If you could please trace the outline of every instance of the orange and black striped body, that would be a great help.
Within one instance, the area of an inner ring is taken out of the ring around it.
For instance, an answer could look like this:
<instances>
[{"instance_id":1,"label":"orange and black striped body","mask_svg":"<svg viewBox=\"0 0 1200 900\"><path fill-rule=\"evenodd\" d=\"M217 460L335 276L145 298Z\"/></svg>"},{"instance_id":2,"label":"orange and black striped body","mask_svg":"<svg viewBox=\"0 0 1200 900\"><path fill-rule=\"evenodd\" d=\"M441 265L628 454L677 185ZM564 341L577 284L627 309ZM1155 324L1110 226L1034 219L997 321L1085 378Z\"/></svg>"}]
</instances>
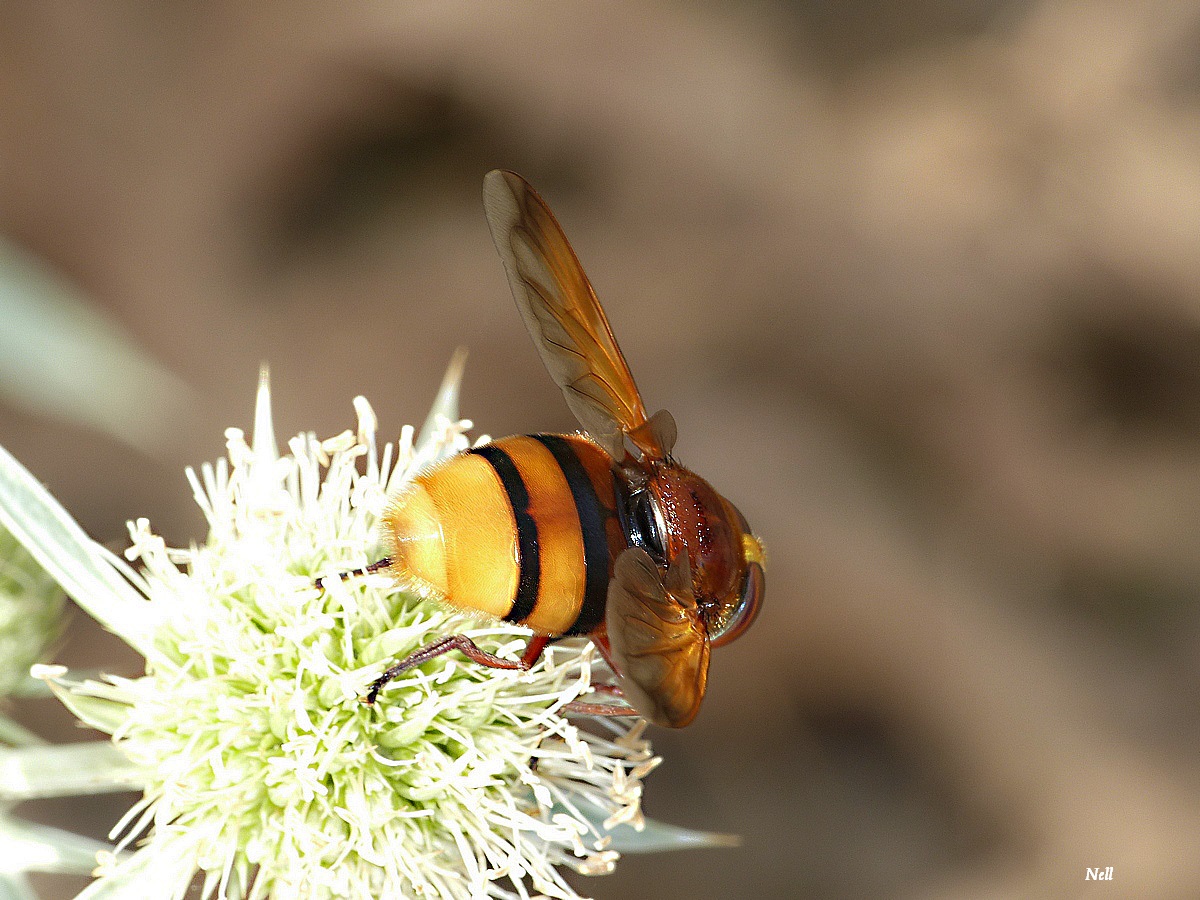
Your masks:
<instances>
[{"instance_id":1,"label":"orange and black striped body","mask_svg":"<svg viewBox=\"0 0 1200 900\"><path fill-rule=\"evenodd\" d=\"M546 636L594 633L603 626L607 591L615 558L628 547L616 509L617 474L609 454L582 435L535 435L505 438L454 457L417 476L392 502L383 519L391 564L398 577L452 605L523 625Z\"/></svg>"}]
</instances>

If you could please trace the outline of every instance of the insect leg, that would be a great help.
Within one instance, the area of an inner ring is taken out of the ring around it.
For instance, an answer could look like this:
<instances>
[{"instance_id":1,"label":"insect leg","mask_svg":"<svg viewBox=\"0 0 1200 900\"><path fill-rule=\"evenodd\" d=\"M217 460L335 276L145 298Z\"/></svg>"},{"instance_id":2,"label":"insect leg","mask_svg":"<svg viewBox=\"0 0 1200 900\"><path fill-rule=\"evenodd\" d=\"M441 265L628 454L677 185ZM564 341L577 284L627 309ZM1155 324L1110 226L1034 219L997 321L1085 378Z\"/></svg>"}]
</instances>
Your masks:
<instances>
[{"instance_id":1,"label":"insect leg","mask_svg":"<svg viewBox=\"0 0 1200 900\"><path fill-rule=\"evenodd\" d=\"M584 701L572 701L564 705L563 710L566 712L587 715L621 717L636 717L641 714L631 706L596 703Z\"/></svg>"},{"instance_id":2,"label":"insect leg","mask_svg":"<svg viewBox=\"0 0 1200 900\"><path fill-rule=\"evenodd\" d=\"M641 714L628 705L621 705L575 700L563 706L565 711L581 714L603 716L636 716ZM590 687L593 694L606 694L618 699L624 700L624 695L619 685L604 683L592 683Z\"/></svg>"},{"instance_id":3,"label":"insect leg","mask_svg":"<svg viewBox=\"0 0 1200 900\"><path fill-rule=\"evenodd\" d=\"M529 642L521 658L521 668L526 669L531 668L541 656L544 649L551 639L545 635L535 634Z\"/></svg>"},{"instance_id":4,"label":"insect leg","mask_svg":"<svg viewBox=\"0 0 1200 900\"><path fill-rule=\"evenodd\" d=\"M612 671L617 677L621 677L621 672L613 659L611 647L606 633L594 633L589 636L593 643L599 650Z\"/></svg>"},{"instance_id":5,"label":"insect leg","mask_svg":"<svg viewBox=\"0 0 1200 900\"><path fill-rule=\"evenodd\" d=\"M390 567L393 561L387 556L364 567L336 574L343 583L353 577L359 577L371 574ZM323 576L314 580L313 585L319 590L323 589L322 581L327 577L333 576Z\"/></svg>"},{"instance_id":6,"label":"insect leg","mask_svg":"<svg viewBox=\"0 0 1200 900\"><path fill-rule=\"evenodd\" d=\"M629 717L641 715L632 706L576 700L564 705L563 710L569 713L600 716ZM594 645L598 648L615 675L620 678L620 672L612 659L610 646L606 634L602 631L589 634ZM592 683L590 687L593 694L606 694L623 701L624 696L619 685L604 683Z\"/></svg>"},{"instance_id":7,"label":"insect leg","mask_svg":"<svg viewBox=\"0 0 1200 900\"><path fill-rule=\"evenodd\" d=\"M387 683L406 671L456 649L472 661L490 668L527 670L532 664L523 659L515 662L495 655L481 649L466 635L451 635L437 640L416 651L409 656L385 670L371 685L366 696L361 701L367 705L373 705L380 691ZM536 643L536 636L531 644ZM538 656L541 650L539 646Z\"/></svg>"}]
</instances>

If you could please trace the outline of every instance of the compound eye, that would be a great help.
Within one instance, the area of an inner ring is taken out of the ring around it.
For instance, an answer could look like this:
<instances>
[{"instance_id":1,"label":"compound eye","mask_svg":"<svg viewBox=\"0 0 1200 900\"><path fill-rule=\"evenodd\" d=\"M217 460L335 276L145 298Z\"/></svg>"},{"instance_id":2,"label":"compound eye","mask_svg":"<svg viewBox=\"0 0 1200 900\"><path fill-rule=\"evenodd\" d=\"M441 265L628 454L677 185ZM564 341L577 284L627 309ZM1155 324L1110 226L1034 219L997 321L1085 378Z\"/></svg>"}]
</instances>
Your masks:
<instances>
[{"instance_id":1,"label":"compound eye","mask_svg":"<svg viewBox=\"0 0 1200 900\"><path fill-rule=\"evenodd\" d=\"M630 514L631 537L636 545L642 547L660 564L664 563L666 558L661 517L650 491L642 490L632 495Z\"/></svg>"},{"instance_id":2,"label":"compound eye","mask_svg":"<svg viewBox=\"0 0 1200 900\"><path fill-rule=\"evenodd\" d=\"M765 594L765 573L762 565L757 562L751 562L747 565L738 604L720 630L710 635L710 645L715 648L731 642L739 637L748 629L755 619L761 607Z\"/></svg>"}]
</instances>

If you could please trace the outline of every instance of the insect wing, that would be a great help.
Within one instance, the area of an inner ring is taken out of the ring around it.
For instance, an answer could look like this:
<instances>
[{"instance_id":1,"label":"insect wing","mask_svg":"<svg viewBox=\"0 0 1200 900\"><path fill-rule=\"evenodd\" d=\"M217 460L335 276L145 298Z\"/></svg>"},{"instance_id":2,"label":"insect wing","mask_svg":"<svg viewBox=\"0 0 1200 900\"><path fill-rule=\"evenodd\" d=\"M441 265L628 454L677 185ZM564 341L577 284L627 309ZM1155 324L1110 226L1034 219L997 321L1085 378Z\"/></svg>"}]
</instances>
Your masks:
<instances>
[{"instance_id":1,"label":"insect wing","mask_svg":"<svg viewBox=\"0 0 1200 900\"><path fill-rule=\"evenodd\" d=\"M493 238L504 265L516 303L553 380L563 391L570 408L587 433L616 460L625 456L623 435L627 435L642 452L653 458L664 458L670 451L675 439L675 425L665 410L648 419L640 394L593 289L555 217L533 188L517 174L495 169L484 178L484 208Z\"/></svg>"},{"instance_id":2,"label":"insect wing","mask_svg":"<svg viewBox=\"0 0 1200 900\"><path fill-rule=\"evenodd\" d=\"M642 548L629 548L617 560L607 596L606 620L613 659L622 672L622 690L626 698L647 720L663 726L682 727L692 722L705 693L709 660L709 644L692 594L686 554L681 554L664 574Z\"/></svg>"}]
</instances>

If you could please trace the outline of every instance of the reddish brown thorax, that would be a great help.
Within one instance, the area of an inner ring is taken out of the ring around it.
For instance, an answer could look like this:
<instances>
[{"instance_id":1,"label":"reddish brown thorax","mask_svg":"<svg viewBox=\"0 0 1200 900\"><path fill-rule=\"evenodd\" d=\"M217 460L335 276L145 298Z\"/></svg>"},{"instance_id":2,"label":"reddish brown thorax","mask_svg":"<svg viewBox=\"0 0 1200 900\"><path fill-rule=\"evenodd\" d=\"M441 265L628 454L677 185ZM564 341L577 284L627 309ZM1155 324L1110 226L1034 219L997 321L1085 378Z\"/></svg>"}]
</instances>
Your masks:
<instances>
[{"instance_id":1,"label":"reddish brown thorax","mask_svg":"<svg viewBox=\"0 0 1200 900\"><path fill-rule=\"evenodd\" d=\"M686 551L690 567L695 598L706 624L715 625L723 621L738 603L745 570L742 529L739 523L740 515L704 479L682 466L669 463L655 466L647 487L653 493L662 513L665 529L665 541L668 559Z\"/></svg>"}]
</instances>

